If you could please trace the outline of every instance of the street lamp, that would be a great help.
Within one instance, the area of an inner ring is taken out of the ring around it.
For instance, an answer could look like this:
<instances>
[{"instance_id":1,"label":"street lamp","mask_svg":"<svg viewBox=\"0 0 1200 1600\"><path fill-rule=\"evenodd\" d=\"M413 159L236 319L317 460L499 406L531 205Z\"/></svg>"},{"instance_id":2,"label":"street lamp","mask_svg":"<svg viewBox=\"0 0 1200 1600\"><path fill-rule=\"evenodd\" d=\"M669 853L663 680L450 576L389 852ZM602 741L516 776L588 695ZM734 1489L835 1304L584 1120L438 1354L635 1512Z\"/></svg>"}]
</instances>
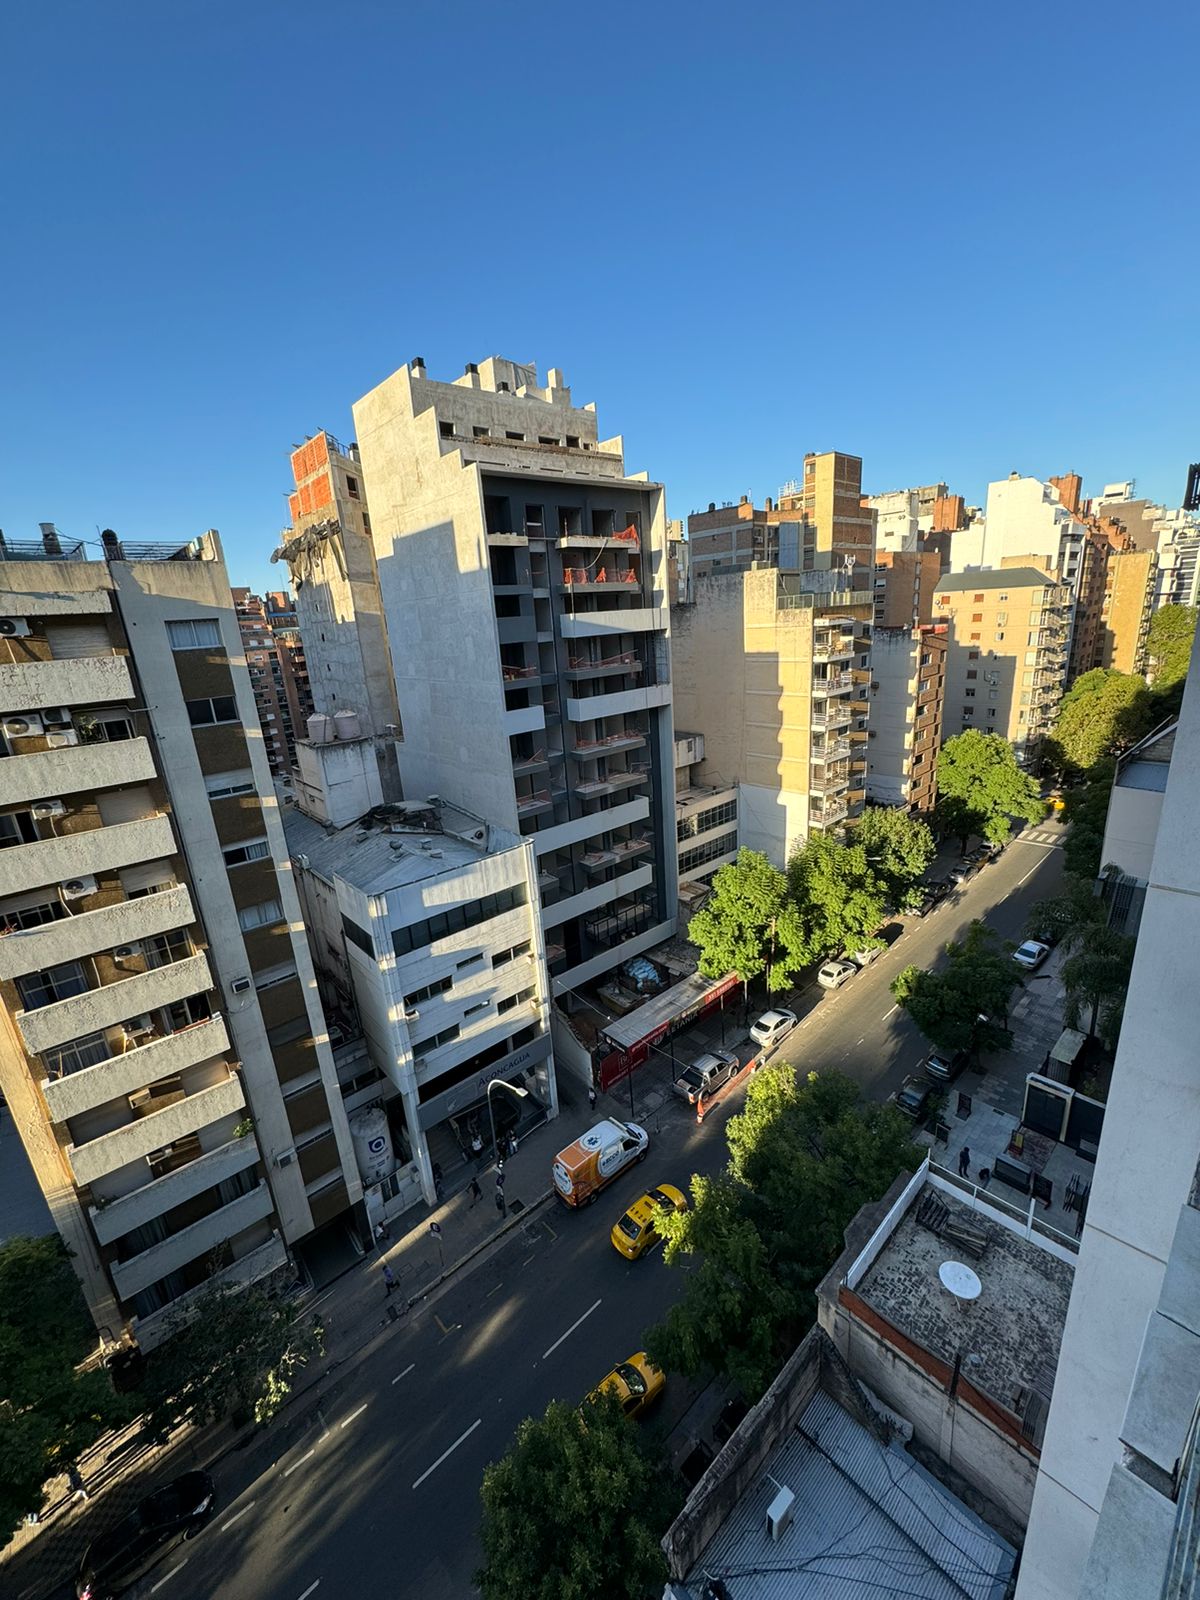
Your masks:
<instances>
[{"instance_id":1,"label":"street lamp","mask_svg":"<svg viewBox=\"0 0 1200 1600\"><path fill-rule=\"evenodd\" d=\"M506 1090L511 1094L521 1099L529 1098L529 1091L514 1085L503 1079L496 1078L488 1082L486 1094L493 1147L493 1155L494 1161L498 1160L498 1150L492 1100L492 1092L494 1088L499 1087Z\"/></svg>"}]
</instances>

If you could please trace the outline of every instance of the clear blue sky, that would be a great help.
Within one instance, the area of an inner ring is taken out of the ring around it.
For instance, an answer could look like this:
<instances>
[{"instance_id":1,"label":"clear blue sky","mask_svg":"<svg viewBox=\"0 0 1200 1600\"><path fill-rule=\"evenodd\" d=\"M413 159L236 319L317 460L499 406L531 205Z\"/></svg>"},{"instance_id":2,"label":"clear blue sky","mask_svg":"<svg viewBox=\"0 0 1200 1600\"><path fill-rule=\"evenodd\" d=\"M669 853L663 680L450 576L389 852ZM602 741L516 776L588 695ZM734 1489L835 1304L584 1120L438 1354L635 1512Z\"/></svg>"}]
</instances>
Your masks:
<instances>
[{"instance_id":1,"label":"clear blue sky","mask_svg":"<svg viewBox=\"0 0 1200 1600\"><path fill-rule=\"evenodd\" d=\"M141 539L222 529L235 582L281 581L266 559L284 520L290 444L322 426L348 438L351 401L416 353L442 378L491 353L563 367L579 401L597 401L602 431L625 433L628 466L666 481L672 515L751 491L759 499L797 472L806 449L859 452L870 491L943 479L977 502L991 477L1079 470L1087 488L1132 475L1148 495L1178 505L1187 462L1200 456L1197 351L1198 8L1193 4L714 4L424 3L186 0L108 5L48 2L9 10L5 21L3 299L0 326L0 523L12 538L34 537L39 519L91 538L98 524Z\"/></svg>"}]
</instances>

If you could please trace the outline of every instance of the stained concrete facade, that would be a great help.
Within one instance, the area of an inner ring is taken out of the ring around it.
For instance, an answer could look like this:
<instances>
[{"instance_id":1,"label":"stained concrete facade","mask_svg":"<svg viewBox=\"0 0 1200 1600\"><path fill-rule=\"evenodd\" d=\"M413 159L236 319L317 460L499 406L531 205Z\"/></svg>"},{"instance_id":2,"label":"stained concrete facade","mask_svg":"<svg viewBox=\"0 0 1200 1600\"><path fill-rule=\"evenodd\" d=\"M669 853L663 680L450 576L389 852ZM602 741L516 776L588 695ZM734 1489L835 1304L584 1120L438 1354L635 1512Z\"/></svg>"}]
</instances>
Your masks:
<instances>
[{"instance_id":1,"label":"stained concrete facade","mask_svg":"<svg viewBox=\"0 0 1200 1600\"><path fill-rule=\"evenodd\" d=\"M902 807L916 814L928 814L936 801L937 754L942 738L947 630L945 625L872 629L871 671L872 675L867 752L867 799L876 804Z\"/></svg>"}]
</instances>

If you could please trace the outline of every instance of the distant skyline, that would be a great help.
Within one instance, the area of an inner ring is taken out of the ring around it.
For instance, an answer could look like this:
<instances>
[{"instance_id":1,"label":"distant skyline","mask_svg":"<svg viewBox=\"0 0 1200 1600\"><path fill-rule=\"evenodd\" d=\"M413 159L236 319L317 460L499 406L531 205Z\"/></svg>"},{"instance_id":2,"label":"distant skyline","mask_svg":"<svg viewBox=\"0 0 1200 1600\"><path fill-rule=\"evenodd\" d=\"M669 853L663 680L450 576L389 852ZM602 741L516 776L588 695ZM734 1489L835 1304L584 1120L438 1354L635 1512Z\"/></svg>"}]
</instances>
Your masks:
<instances>
[{"instance_id":1,"label":"distant skyline","mask_svg":"<svg viewBox=\"0 0 1200 1600\"><path fill-rule=\"evenodd\" d=\"M307 2L128 4L106 13L69 0L11 16L3 111L7 236L0 320L0 524L11 539L35 538L40 519L87 539L105 525L132 539L183 538L218 527L234 583L281 588L287 569L268 564L286 515L289 447L322 426L348 441L353 401L418 352L437 379L494 354L563 368L578 402L596 401L602 432L624 434L627 465L666 483L669 515L777 492L811 449L861 454L868 493L941 480L979 504L991 479L1079 471L1087 494L1131 476L1148 499L1178 506L1189 460L1200 458L1192 159L1200 124L1189 68L1200 42L1196 8L1017 3L995 14L933 1L922 8L614 4L599 12L528 0L522 7L354 4L335 13Z\"/></svg>"}]
</instances>

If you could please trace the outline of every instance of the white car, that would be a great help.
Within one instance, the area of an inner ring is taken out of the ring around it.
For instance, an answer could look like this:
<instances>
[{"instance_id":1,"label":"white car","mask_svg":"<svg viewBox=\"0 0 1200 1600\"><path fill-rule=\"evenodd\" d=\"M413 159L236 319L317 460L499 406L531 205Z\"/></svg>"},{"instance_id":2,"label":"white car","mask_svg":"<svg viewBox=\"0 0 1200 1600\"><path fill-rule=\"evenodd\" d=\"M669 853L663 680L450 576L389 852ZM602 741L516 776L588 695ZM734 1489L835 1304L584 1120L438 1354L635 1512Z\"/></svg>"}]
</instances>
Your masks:
<instances>
[{"instance_id":1,"label":"white car","mask_svg":"<svg viewBox=\"0 0 1200 1600\"><path fill-rule=\"evenodd\" d=\"M1050 953L1050 946L1035 940L1027 940L1018 947L1013 953L1013 961L1026 970L1033 971L1040 967Z\"/></svg>"},{"instance_id":2,"label":"white car","mask_svg":"<svg viewBox=\"0 0 1200 1600\"><path fill-rule=\"evenodd\" d=\"M830 990L836 990L859 970L853 962L848 960L832 959L822 964L817 973L817 982L820 987Z\"/></svg>"},{"instance_id":3,"label":"white car","mask_svg":"<svg viewBox=\"0 0 1200 1600\"><path fill-rule=\"evenodd\" d=\"M750 1036L753 1041L765 1050L773 1048L779 1043L796 1027L799 1018L792 1012L781 1008L764 1013L750 1029Z\"/></svg>"}]
</instances>

